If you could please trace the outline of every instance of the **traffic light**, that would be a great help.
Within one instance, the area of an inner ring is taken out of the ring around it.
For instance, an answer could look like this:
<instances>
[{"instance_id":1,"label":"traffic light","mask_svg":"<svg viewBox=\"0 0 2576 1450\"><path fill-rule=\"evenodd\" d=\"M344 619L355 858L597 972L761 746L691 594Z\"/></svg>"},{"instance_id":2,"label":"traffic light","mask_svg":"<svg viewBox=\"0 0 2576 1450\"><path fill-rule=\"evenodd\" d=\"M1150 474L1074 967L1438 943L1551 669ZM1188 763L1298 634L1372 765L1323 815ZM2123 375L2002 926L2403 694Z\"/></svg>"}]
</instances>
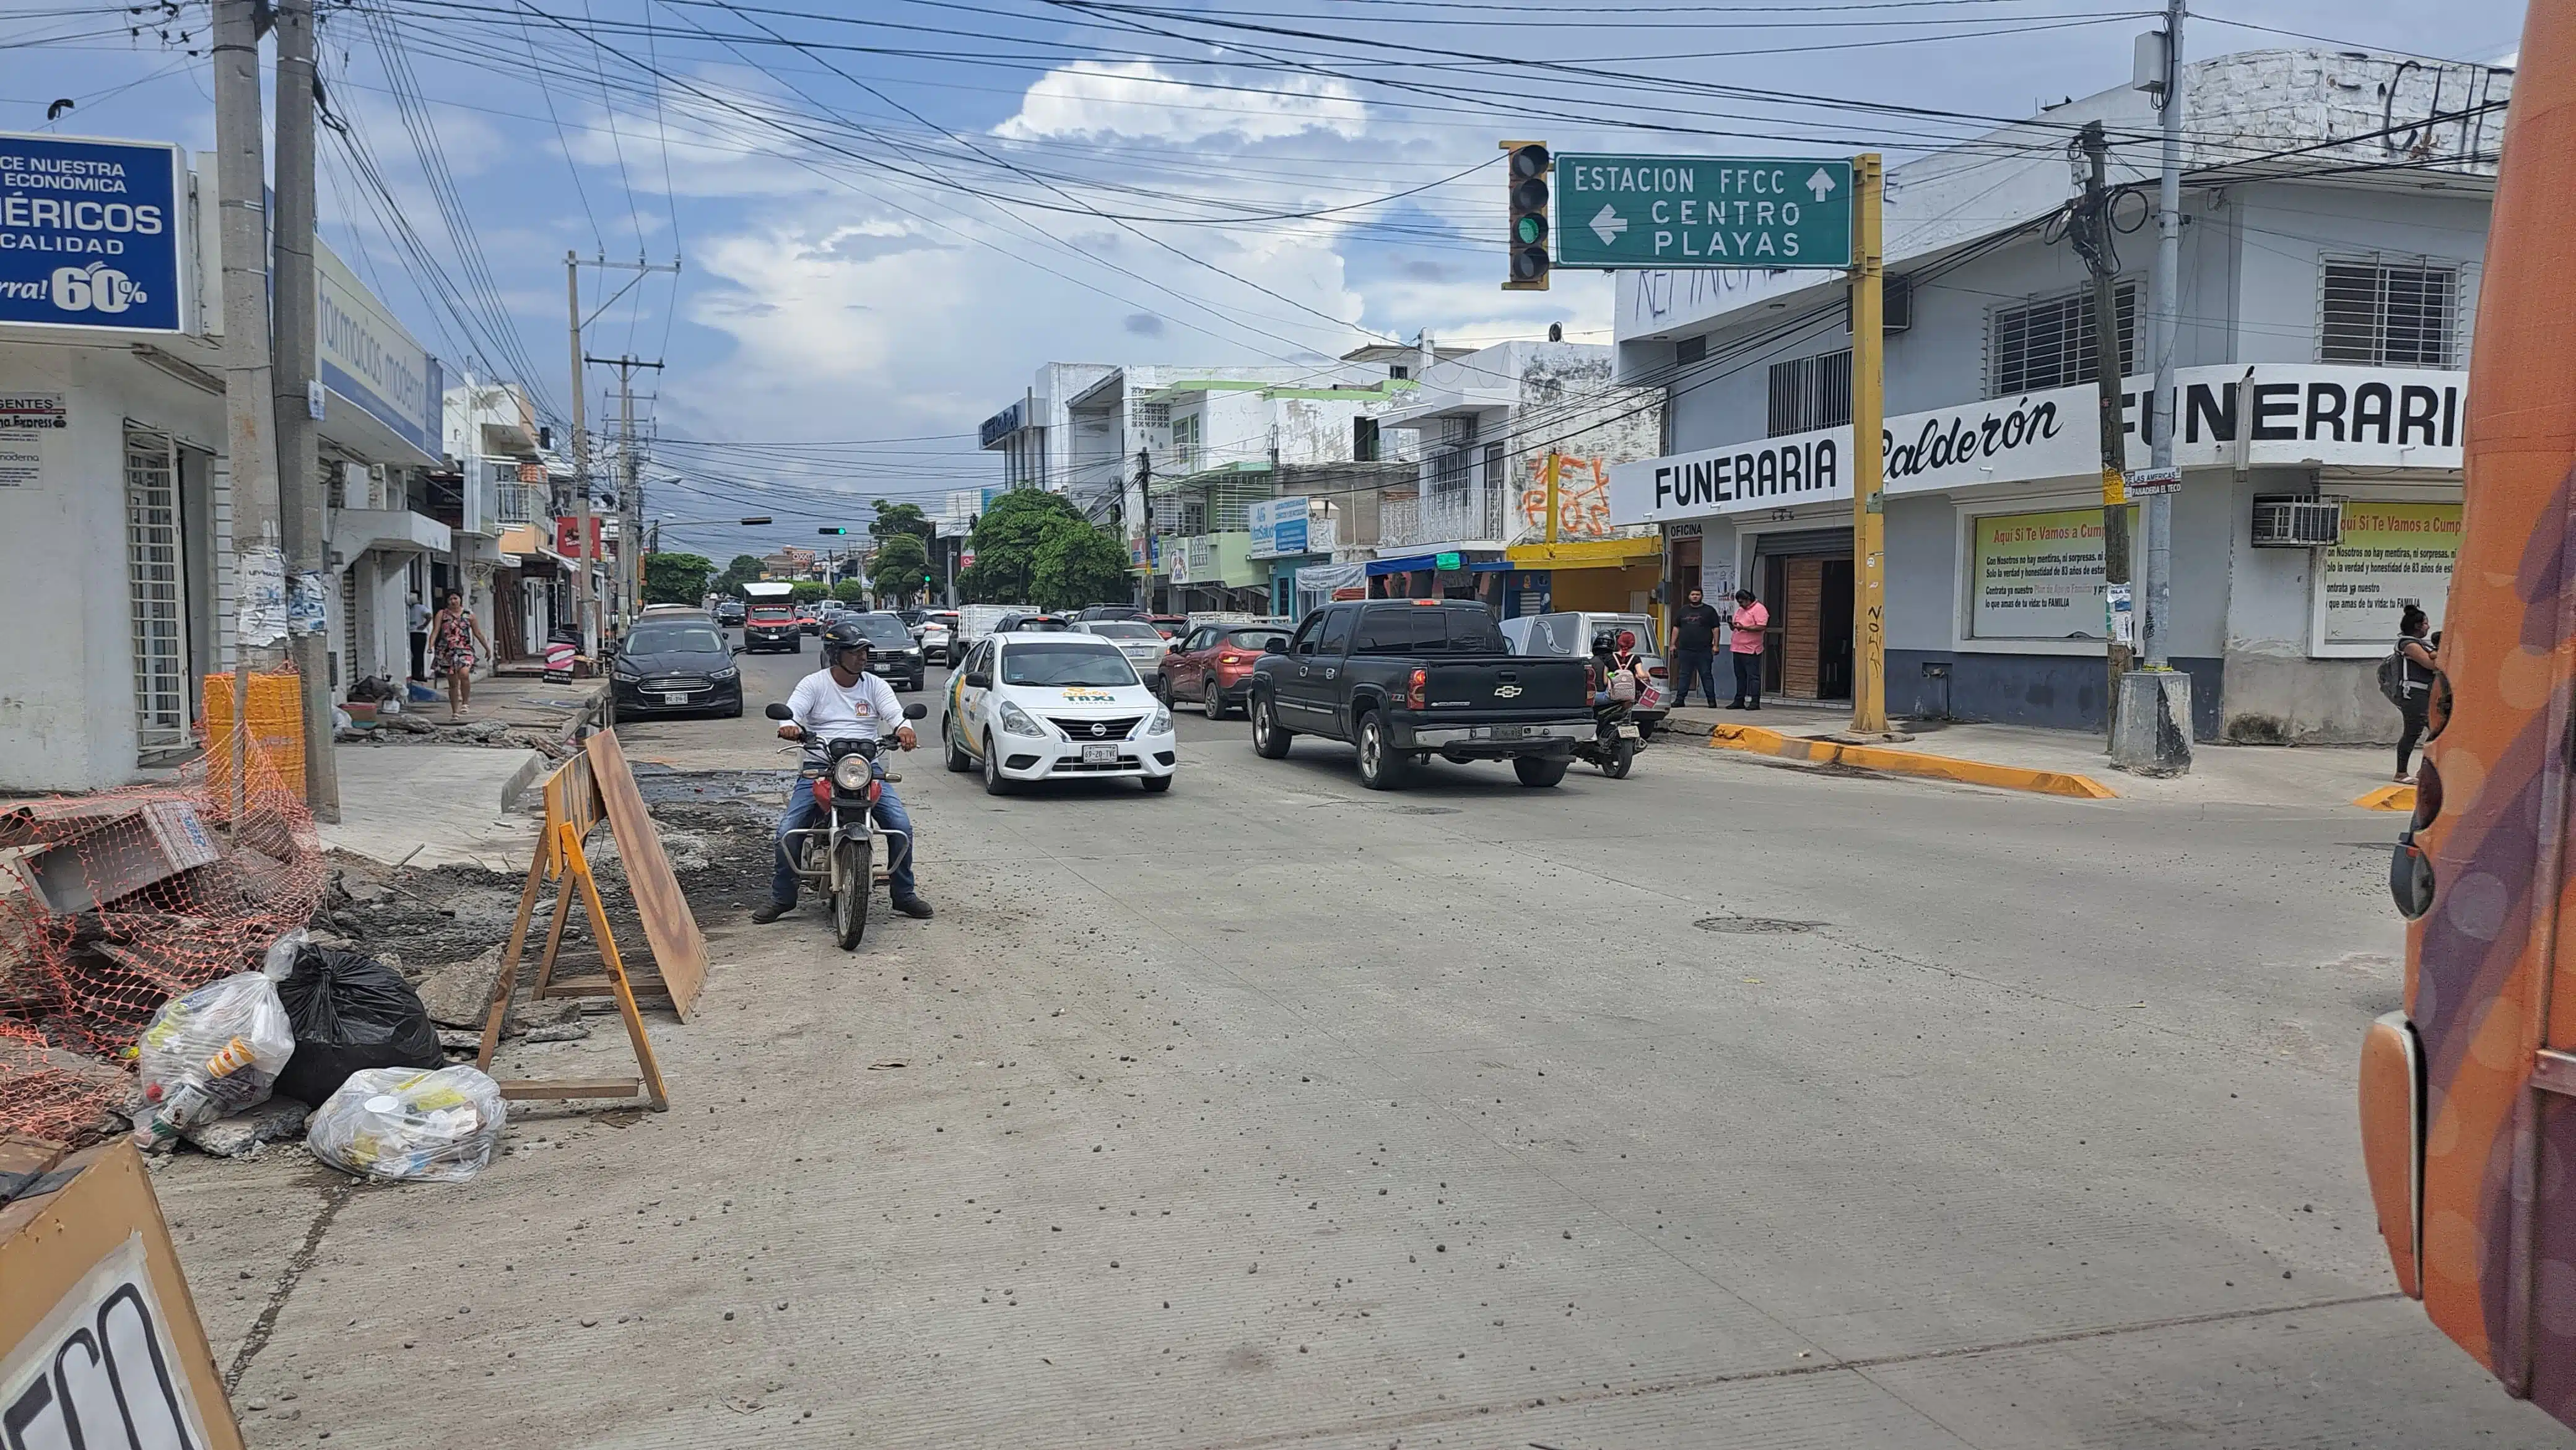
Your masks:
<instances>
[{"instance_id":1,"label":"traffic light","mask_svg":"<svg viewBox=\"0 0 2576 1450\"><path fill-rule=\"evenodd\" d=\"M1510 227L1507 245L1509 264L1507 280L1501 284L1504 290L1548 290L1551 263L1550 188L1547 180L1553 161L1545 143L1530 141L1505 141L1500 144L1508 154L1507 178Z\"/></svg>"},{"instance_id":2,"label":"traffic light","mask_svg":"<svg viewBox=\"0 0 2576 1450\"><path fill-rule=\"evenodd\" d=\"M818 528L818 534L830 536L844 536L849 532L846 527L838 526L825 526Z\"/></svg>"}]
</instances>

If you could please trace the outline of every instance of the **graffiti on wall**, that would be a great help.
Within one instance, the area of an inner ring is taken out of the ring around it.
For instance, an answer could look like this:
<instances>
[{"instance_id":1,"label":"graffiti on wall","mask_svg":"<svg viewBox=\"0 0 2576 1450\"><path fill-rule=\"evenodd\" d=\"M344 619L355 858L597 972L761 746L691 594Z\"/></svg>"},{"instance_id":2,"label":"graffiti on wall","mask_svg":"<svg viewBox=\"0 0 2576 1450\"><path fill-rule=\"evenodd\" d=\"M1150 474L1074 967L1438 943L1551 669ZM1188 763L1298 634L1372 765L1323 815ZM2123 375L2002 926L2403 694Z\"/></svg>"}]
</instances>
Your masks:
<instances>
[{"instance_id":1,"label":"graffiti on wall","mask_svg":"<svg viewBox=\"0 0 2576 1450\"><path fill-rule=\"evenodd\" d=\"M1608 482L1610 462L1603 458L1558 454L1558 537L1562 540L1588 540L1608 538L1611 534ZM1530 474L1520 492L1519 513L1526 535L1535 538L1546 537L1548 492L1546 478L1547 455L1543 453L1525 460Z\"/></svg>"}]
</instances>

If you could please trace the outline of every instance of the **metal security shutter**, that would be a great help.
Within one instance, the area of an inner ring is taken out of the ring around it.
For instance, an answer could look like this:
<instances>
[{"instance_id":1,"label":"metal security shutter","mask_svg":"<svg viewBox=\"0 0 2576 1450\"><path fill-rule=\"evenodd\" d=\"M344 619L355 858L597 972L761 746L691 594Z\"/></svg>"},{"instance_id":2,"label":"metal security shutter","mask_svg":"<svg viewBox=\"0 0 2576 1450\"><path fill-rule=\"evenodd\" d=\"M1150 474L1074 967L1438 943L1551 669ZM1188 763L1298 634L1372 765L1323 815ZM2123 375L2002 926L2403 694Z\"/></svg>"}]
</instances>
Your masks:
<instances>
[{"instance_id":1,"label":"metal security shutter","mask_svg":"<svg viewBox=\"0 0 2576 1450\"><path fill-rule=\"evenodd\" d=\"M180 547L176 449L168 438L132 432L127 436L125 462L128 584L133 652L133 675L139 756L146 762L189 747L186 615Z\"/></svg>"},{"instance_id":2,"label":"metal security shutter","mask_svg":"<svg viewBox=\"0 0 2576 1450\"><path fill-rule=\"evenodd\" d=\"M332 662L330 685L337 690L345 679L352 682L361 676L363 666L359 649L357 579L358 561L353 561L342 573L340 579L341 649L339 659Z\"/></svg>"}]
</instances>

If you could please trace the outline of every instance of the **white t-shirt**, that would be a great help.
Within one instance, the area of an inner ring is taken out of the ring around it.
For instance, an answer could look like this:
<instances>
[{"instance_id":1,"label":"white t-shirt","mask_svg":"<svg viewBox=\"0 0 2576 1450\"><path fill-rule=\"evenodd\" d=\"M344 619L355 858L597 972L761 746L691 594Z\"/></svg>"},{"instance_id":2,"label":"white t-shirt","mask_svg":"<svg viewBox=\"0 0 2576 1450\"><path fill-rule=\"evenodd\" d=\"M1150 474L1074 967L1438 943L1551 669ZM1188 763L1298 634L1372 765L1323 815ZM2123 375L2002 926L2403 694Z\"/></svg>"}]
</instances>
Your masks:
<instances>
[{"instance_id":1,"label":"white t-shirt","mask_svg":"<svg viewBox=\"0 0 2576 1450\"><path fill-rule=\"evenodd\" d=\"M905 722L904 710L893 688L877 675L863 674L856 684L844 688L827 668L807 675L792 692L788 704L796 724L803 728L810 742L847 738L885 738Z\"/></svg>"}]
</instances>

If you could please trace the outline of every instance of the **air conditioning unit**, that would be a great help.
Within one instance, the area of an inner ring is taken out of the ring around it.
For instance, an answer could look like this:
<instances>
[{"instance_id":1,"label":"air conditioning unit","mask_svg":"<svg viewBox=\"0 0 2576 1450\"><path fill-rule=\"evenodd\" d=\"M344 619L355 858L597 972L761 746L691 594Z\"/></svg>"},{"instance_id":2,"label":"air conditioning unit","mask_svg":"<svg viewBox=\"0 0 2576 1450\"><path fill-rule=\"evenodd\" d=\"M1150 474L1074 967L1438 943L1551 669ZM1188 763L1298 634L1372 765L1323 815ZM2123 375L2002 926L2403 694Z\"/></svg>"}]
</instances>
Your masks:
<instances>
[{"instance_id":1,"label":"air conditioning unit","mask_svg":"<svg viewBox=\"0 0 2576 1450\"><path fill-rule=\"evenodd\" d=\"M2342 500L2258 496L2252 506L2252 544L2258 547L2299 548L2331 547L2340 543Z\"/></svg>"}]
</instances>

